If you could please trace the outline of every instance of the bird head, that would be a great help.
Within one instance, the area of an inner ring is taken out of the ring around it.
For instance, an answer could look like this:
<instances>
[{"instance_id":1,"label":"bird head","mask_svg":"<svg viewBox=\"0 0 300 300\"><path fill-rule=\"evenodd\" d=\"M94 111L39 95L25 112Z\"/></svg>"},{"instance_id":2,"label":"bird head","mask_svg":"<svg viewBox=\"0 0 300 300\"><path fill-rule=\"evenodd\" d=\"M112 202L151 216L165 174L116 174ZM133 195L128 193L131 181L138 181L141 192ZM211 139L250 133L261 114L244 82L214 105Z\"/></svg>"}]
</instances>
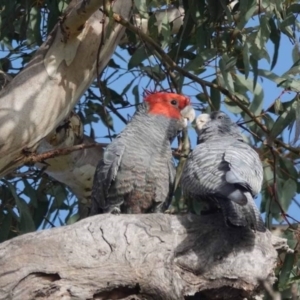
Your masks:
<instances>
[{"instance_id":1,"label":"bird head","mask_svg":"<svg viewBox=\"0 0 300 300\"><path fill-rule=\"evenodd\" d=\"M187 125L187 121L192 122L195 118L195 113L194 109L190 105L190 100L188 97L178 94L174 93L162 92L157 92L151 93L147 92L144 100L148 105L148 114L159 115L172 119L179 120L183 119L184 127L188 126Z\"/></svg>"},{"instance_id":2,"label":"bird head","mask_svg":"<svg viewBox=\"0 0 300 300\"><path fill-rule=\"evenodd\" d=\"M195 124L196 122L196 126L195 129L198 135L201 134L201 131L207 122L211 120L209 114L200 114L196 119Z\"/></svg>"},{"instance_id":3,"label":"bird head","mask_svg":"<svg viewBox=\"0 0 300 300\"><path fill-rule=\"evenodd\" d=\"M233 122L228 115L221 111L215 111L210 114L203 114L199 115L196 119L196 133L200 136L200 140L220 136L230 136L243 141L243 137L240 131L238 126Z\"/></svg>"}]
</instances>

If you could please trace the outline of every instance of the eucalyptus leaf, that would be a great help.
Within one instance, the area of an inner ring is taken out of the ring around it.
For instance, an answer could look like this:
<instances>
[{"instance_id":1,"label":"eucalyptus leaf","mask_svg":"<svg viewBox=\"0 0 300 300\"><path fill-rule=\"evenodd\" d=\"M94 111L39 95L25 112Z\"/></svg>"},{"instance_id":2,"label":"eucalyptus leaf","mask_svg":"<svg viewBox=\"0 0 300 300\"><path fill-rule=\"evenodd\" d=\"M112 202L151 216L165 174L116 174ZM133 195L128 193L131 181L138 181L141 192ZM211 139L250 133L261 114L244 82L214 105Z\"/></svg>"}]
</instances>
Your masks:
<instances>
[{"instance_id":1,"label":"eucalyptus leaf","mask_svg":"<svg viewBox=\"0 0 300 300\"><path fill-rule=\"evenodd\" d=\"M250 66L249 51L248 44L246 43L244 44L243 55L243 60L244 66L245 78L247 79L249 75L250 70Z\"/></svg>"},{"instance_id":2,"label":"eucalyptus leaf","mask_svg":"<svg viewBox=\"0 0 300 300\"><path fill-rule=\"evenodd\" d=\"M228 73L226 69L226 65L228 61L228 60L226 56L224 56L220 59L219 63L219 67L225 84L225 86L229 91L230 93L234 93L234 86L233 79L229 71Z\"/></svg>"},{"instance_id":3,"label":"eucalyptus leaf","mask_svg":"<svg viewBox=\"0 0 300 300\"><path fill-rule=\"evenodd\" d=\"M294 101L291 101L290 104L282 113L277 119L275 122L273 127L270 133L270 136L274 138L283 133L283 130L293 122L295 121L295 111L293 105Z\"/></svg>"},{"instance_id":4,"label":"eucalyptus leaf","mask_svg":"<svg viewBox=\"0 0 300 300\"><path fill-rule=\"evenodd\" d=\"M281 206L285 212L286 211L290 205L292 201L292 199L295 195L297 191L297 184L294 179L290 178L289 177L286 181L284 178L283 186L282 187L278 189L278 196Z\"/></svg>"},{"instance_id":5,"label":"eucalyptus leaf","mask_svg":"<svg viewBox=\"0 0 300 300\"><path fill-rule=\"evenodd\" d=\"M128 70L132 69L133 68L138 67L145 59L149 57L149 53L143 45L136 50L130 59L128 63Z\"/></svg>"},{"instance_id":6,"label":"eucalyptus leaf","mask_svg":"<svg viewBox=\"0 0 300 300\"><path fill-rule=\"evenodd\" d=\"M132 90L133 96L134 94L135 103L136 105L140 103L139 92L138 85L135 85L133 89Z\"/></svg>"},{"instance_id":7,"label":"eucalyptus leaf","mask_svg":"<svg viewBox=\"0 0 300 300\"><path fill-rule=\"evenodd\" d=\"M276 64L278 59L279 49L281 37L279 29L277 27L273 18L270 18L269 21L270 31L271 29L270 36L270 40L273 42L274 46L274 52L271 65L271 71L275 66Z\"/></svg>"},{"instance_id":8,"label":"eucalyptus leaf","mask_svg":"<svg viewBox=\"0 0 300 300\"><path fill-rule=\"evenodd\" d=\"M23 199L18 196L15 189L12 184L6 181L6 183L8 186L12 194L17 206L19 213L20 216L19 221L19 229L22 234L34 231L36 230L36 228L31 215L28 204Z\"/></svg>"},{"instance_id":9,"label":"eucalyptus leaf","mask_svg":"<svg viewBox=\"0 0 300 300\"><path fill-rule=\"evenodd\" d=\"M221 100L221 94L219 90L215 88L212 87L210 90L210 97L213 105L213 109L217 111L220 110ZM214 79L212 82L212 83L217 84L217 79Z\"/></svg>"},{"instance_id":10,"label":"eucalyptus leaf","mask_svg":"<svg viewBox=\"0 0 300 300\"><path fill-rule=\"evenodd\" d=\"M279 284L278 282L279 290L281 291L287 288L287 284L290 278L294 263L295 259L295 254L293 253L287 253L285 257L284 263L281 269L281 271L279 277Z\"/></svg>"},{"instance_id":11,"label":"eucalyptus leaf","mask_svg":"<svg viewBox=\"0 0 300 300\"><path fill-rule=\"evenodd\" d=\"M12 224L12 216L10 212L4 213L2 211L2 216L0 211L0 225L1 223L0 230L0 243L8 239Z\"/></svg>"},{"instance_id":12,"label":"eucalyptus leaf","mask_svg":"<svg viewBox=\"0 0 300 300\"><path fill-rule=\"evenodd\" d=\"M139 12L139 13L142 17L147 19L148 17L148 11L147 0L134 0L135 7L136 7Z\"/></svg>"}]
</instances>

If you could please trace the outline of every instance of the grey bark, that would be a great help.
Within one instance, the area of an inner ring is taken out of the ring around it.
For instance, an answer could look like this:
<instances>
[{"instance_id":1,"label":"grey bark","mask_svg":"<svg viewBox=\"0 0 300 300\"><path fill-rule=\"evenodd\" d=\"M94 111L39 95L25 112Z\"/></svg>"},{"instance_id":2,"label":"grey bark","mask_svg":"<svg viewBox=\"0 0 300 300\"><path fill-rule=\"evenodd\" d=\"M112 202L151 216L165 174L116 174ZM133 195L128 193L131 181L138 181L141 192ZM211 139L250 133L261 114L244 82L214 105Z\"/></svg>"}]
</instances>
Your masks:
<instances>
[{"instance_id":1,"label":"grey bark","mask_svg":"<svg viewBox=\"0 0 300 300\"><path fill-rule=\"evenodd\" d=\"M219 214L203 216L188 215L180 216L161 214L131 215L116 215L104 214L85 219L73 225L27 234L0 244L0 299L151 299L160 300L198 299L185 296L201 295L202 299L250 299L261 290L263 281L274 282L274 270L277 258L276 248L286 249L285 240L274 236L268 231L264 233L254 232L246 228L229 228L224 225L223 216Z\"/></svg>"}]
</instances>

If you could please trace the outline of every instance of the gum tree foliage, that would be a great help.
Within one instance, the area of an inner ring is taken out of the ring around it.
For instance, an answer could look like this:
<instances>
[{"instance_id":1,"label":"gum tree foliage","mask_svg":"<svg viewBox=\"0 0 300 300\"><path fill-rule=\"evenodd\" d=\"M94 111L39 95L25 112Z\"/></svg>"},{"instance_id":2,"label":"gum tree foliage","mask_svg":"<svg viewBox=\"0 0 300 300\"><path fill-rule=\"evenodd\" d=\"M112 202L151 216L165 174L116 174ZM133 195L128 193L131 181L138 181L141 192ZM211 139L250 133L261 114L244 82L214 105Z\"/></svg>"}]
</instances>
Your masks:
<instances>
[{"instance_id":1,"label":"gum tree foliage","mask_svg":"<svg viewBox=\"0 0 300 300\"><path fill-rule=\"evenodd\" d=\"M274 223L288 224L280 233L288 239L290 248L298 249L297 219L289 217L289 207L300 211L298 202L300 190L299 173L300 93L300 48L298 41L300 1L260 0L259 5L253 0L230 3L224 0L196 1L148 1L134 0L133 16L126 28L126 34L105 69L86 91L76 106L75 111L84 125L86 135L99 142L107 143L121 130L142 98L143 89L169 89L189 95L196 109L202 112L221 109L228 112L237 120L249 142L259 154L264 166L264 182L261 197L261 212L265 214L266 225L271 229ZM1 178L0 195L0 242L28 232L73 223L79 218L78 201L66 185L50 177L45 170L48 164L44 163L40 169L29 163ZM1 89L24 68L57 22L70 1L64 0L0 0L1 46ZM299 273L297 254L289 254L278 261L278 282L275 286L288 300L298 286ZM280 55L292 56L293 65L287 66L283 74L275 74L273 70ZM268 99L268 90L263 86L266 81L274 82L279 95L274 99ZM173 205L176 211L186 209L178 187ZM280 52L283 37L288 37L290 53ZM172 9L180 12L176 19L169 20ZM197 213L197 204L190 208ZM149 29L146 35L144 29L147 24ZM261 68L262 60L267 67ZM263 105L267 98L269 106Z\"/></svg>"}]
</instances>

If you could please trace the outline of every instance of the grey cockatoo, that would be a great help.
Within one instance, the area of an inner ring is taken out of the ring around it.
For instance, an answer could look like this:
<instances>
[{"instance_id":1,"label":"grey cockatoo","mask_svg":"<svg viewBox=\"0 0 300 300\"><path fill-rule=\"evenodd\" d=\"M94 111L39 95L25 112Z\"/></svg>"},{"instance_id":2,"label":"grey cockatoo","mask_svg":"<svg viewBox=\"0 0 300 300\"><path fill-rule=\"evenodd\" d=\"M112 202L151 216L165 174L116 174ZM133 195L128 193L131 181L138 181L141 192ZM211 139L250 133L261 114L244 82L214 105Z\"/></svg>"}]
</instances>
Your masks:
<instances>
[{"instance_id":1,"label":"grey cockatoo","mask_svg":"<svg viewBox=\"0 0 300 300\"><path fill-rule=\"evenodd\" d=\"M91 215L104 212L140 213L159 212L165 209L165 204L170 201L175 175L175 168L172 156L171 142L187 124L187 119L194 121L195 113L188 98L182 95L164 92L146 93L144 101L138 108L131 121L119 135L109 144L104 153L103 158L98 165L95 174L92 193L92 204Z\"/></svg>"},{"instance_id":2,"label":"grey cockatoo","mask_svg":"<svg viewBox=\"0 0 300 300\"><path fill-rule=\"evenodd\" d=\"M199 143L190 154L184 168L181 183L184 195L194 201L203 201L210 204L211 207L219 207L222 209L226 222L236 226L249 226L255 230L260 231L265 231L265 227L262 219L253 199L259 193L261 189L263 177L263 168L258 154L246 143L245 143L237 125L223 112L212 112L210 115L206 114L201 115L197 118L196 125Z\"/></svg>"}]
</instances>

